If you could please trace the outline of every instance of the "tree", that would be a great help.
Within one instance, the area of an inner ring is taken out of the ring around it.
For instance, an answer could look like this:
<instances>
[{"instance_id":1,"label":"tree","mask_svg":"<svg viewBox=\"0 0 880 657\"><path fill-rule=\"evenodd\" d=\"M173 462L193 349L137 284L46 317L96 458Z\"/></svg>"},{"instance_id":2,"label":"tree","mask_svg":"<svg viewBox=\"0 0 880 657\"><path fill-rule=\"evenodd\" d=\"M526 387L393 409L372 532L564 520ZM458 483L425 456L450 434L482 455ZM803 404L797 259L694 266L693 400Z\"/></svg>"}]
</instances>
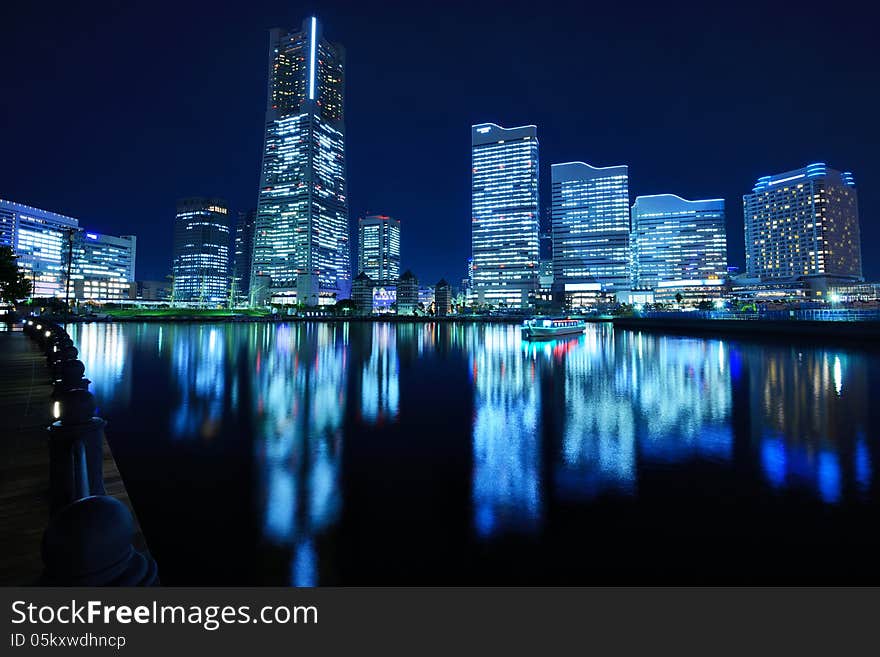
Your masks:
<instances>
[{"instance_id":1,"label":"tree","mask_svg":"<svg viewBox=\"0 0 880 657\"><path fill-rule=\"evenodd\" d=\"M17 257L11 247L3 246L0 250L0 298L4 302L13 304L30 296L32 291L32 283L27 277L25 272L18 266Z\"/></svg>"}]
</instances>

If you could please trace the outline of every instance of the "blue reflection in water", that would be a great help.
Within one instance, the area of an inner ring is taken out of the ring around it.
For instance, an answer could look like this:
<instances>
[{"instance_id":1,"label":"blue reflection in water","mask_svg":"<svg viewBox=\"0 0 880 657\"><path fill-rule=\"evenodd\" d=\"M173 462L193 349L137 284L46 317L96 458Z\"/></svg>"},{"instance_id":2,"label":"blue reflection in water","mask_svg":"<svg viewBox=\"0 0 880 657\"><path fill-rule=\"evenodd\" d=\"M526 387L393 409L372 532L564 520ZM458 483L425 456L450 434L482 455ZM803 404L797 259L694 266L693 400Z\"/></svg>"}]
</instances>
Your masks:
<instances>
[{"instance_id":1,"label":"blue reflection in water","mask_svg":"<svg viewBox=\"0 0 880 657\"><path fill-rule=\"evenodd\" d=\"M519 339L517 327L475 327L471 328L471 365L474 380L475 412L473 427L473 474L472 489L475 531L483 537L508 531L532 532L538 529L541 520L539 420L540 406L540 392L534 368L517 350L508 347Z\"/></svg>"},{"instance_id":2,"label":"blue reflection in water","mask_svg":"<svg viewBox=\"0 0 880 657\"><path fill-rule=\"evenodd\" d=\"M337 521L341 504L338 481L338 474L341 452L347 370L347 329L335 324L279 326L273 334L267 333L254 354L253 388L256 394L257 462L264 481L263 534L271 543L292 547L291 580L294 585L313 585L318 579L314 537Z\"/></svg>"},{"instance_id":3,"label":"blue reflection in water","mask_svg":"<svg viewBox=\"0 0 880 657\"><path fill-rule=\"evenodd\" d=\"M362 368L361 409L363 418L372 425L385 420L393 420L398 416L399 393L399 364L397 356L396 333L395 326L388 324L374 324L372 332L372 341L369 358Z\"/></svg>"},{"instance_id":4,"label":"blue reflection in water","mask_svg":"<svg viewBox=\"0 0 880 657\"><path fill-rule=\"evenodd\" d=\"M173 382L181 400L171 417L171 435L181 439L201 438L210 440L219 433L224 410L224 397L226 386L226 374L225 367L227 359L225 344L219 337L225 333L222 327L210 326L175 326L170 332L174 377Z\"/></svg>"},{"instance_id":5,"label":"blue reflection in water","mask_svg":"<svg viewBox=\"0 0 880 657\"><path fill-rule=\"evenodd\" d=\"M766 481L776 489L808 490L829 505L842 501L845 486L844 471L851 470L856 489L864 493L870 486L871 469L868 450L862 438L867 402L864 363L845 354L821 350L760 351L754 347L742 357L749 370L750 410L755 416L754 421L760 428L759 462ZM852 458L851 467L844 468L843 458ZM858 379L858 386L847 383Z\"/></svg>"},{"instance_id":6,"label":"blue reflection in water","mask_svg":"<svg viewBox=\"0 0 880 657\"><path fill-rule=\"evenodd\" d=\"M118 324L79 323L70 325L69 332L73 341L79 352L79 358L85 366L85 376L93 382L90 388L101 404L110 404L127 405L131 400L132 375L130 365L130 358L126 357L129 348L124 327Z\"/></svg>"}]
</instances>

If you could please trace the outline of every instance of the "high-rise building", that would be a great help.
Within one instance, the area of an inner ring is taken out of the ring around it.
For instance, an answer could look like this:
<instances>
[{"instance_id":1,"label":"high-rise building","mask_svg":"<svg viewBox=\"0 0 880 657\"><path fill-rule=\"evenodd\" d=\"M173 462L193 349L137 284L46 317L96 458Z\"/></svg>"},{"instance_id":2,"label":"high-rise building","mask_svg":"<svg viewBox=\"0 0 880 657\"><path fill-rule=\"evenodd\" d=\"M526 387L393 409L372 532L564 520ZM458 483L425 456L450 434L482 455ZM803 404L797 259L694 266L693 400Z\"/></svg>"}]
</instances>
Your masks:
<instances>
[{"instance_id":1,"label":"high-rise building","mask_svg":"<svg viewBox=\"0 0 880 657\"><path fill-rule=\"evenodd\" d=\"M364 272L372 279L376 281L387 281L396 280L400 273L400 220L384 215L369 215L359 219L358 232L358 273Z\"/></svg>"},{"instance_id":2,"label":"high-rise building","mask_svg":"<svg viewBox=\"0 0 880 657\"><path fill-rule=\"evenodd\" d=\"M552 199L552 253L554 286L566 293L592 291L612 292L630 288L630 230L628 178L628 167L624 165L597 168L582 162L570 162L551 165Z\"/></svg>"},{"instance_id":3,"label":"high-rise building","mask_svg":"<svg viewBox=\"0 0 880 657\"><path fill-rule=\"evenodd\" d=\"M231 297L234 303L245 303L249 297L255 223L256 219L256 209L239 212L238 219L235 229L232 250L232 256Z\"/></svg>"},{"instance_id":4,"label":"high-rise building","mask_svg":"<svg viewBox=\"0 0 880 657\"><path fill-rule=\"evenodd\" d=\"M224 304L228 302L229 281L229 246L230 242L229 211L224 201L205 198L191 198L178 201L174 233L173 266L174 287L173 302L196 303L210 305Z\"/></svg>"},{"instance_id":5,"label":"high-rise building","mask_svg":"<svg viewBox=\"0 0 880 657\"><path fill-rule=\"evenodd\" d=\"M351 285L345 153L344 96L344 48L324 38L321 24L313 17L305 20L300 31L271 30L268 67L269 73L264 147L251 276L270 276L273 295L296 297L298 302L311 305L349 297Z\"/></svg>"},{"instance_id":6,"label":"high-rise building","mask_svg":"<svg viewBox=\"0 0 880 657\"><path fill-rule=\"evenodd\" d=\"M65 292L68 255L79 225L78 220L74 218L10 201L0 199L0 246L10 246L18 257L18 265L25 270L33 285L33 297L63 297Z\"/></svg>"},{"instance_id":7,"label":"high-rise building","mask_svg":"<svg viewBox=\"0 0 880 657\"><path fill-rule=\"evenodd\" d=\"M764 280L810 277L860 279L862 271L857 192L852 174L828 168L824 163L815 163L799 169L759 178L751 193L743 196L745 225L746 269L747 276Z\"/></svg>"},{"instance_id":8,"label":"high-rise building","mask_svg":"<svg viewBox=\"0 0 880 657\"><path fill-rule=\"evenodd\" d=\"M533 125L505 129L491 122L472 126L472 218L473 298L477 303L515 307L528 307L530 295L536 290L539 253L539 223L538 186L539 174L537 128Z\"/></svg>"},{"instance_id":9,"label":"high-rise building","mask_svg":"<svg viewBox=\"0 0 880 657\"><path fill-rule=\"evenodd\" d=\"M725 207L723 198L691 201L672 194L638 196L632 207L632 263L633 287L656 288L662 283L691 281L722 280L727 274Z\"/></svg>"},{"instance_id":10,"label":"high-rise building","mask_svg":"<svg viewBox=\"0 0 880 657\"><path fill-rule=\"evenodd\" d=\"M82 230L75 235L73 247L73 265L71 269L71 296L79 300L117 300L130 298L132 286L135 282L136 246L136 237L131 235L117 237Z\"/></svg>"}]
</instances>

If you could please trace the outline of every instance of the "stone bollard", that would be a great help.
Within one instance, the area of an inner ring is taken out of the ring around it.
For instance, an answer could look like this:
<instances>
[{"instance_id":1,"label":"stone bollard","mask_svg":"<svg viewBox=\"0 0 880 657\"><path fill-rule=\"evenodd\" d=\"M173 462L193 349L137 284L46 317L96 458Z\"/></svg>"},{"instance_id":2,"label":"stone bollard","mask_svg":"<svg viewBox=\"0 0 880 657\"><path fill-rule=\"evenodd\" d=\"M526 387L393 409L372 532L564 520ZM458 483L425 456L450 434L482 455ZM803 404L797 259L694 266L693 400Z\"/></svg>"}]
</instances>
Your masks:
<instances>
[{"instance_id":1,"label":"stone bollard","mask_svg":"<svg viewBox=\"0 0 880 657\"><path fill-rule=\"evenodd\" d=\"M62 367L65 362L77 361L78 357L78 349L71 345L64 345L47 357L47 362L50 372L50 380L54 382L62 378Z\"/></svg>"},{"instance_id":2,"label":"stone bollard","mask_svg":"<svg viewBox=\"0 0 880 657\"><path fill-rule=\"evenodd\" d=\"M61 392L58 399L59 420L52 423L49 428L50 474L50 515L54 515L82 495L103 495L105 491L103 480L103 449L105 420L94 416L96 405L93 395L84 389L74 389ZM84 480L87 490L81 491L79 482ZM80 459L80 453L85 457Z\"/></svg>"},{"instance_id":3,"label":"stone bollard","mask_svg":"<svg viewBox=\"0 0 880 657\"><path fill-rule=\"evenodd\" d=\"M157 566L152 558L135 550L132 544L134 524L131 514L124 504L109 496L90 496L76 501L66 506L51 518L43 537L42 548L44 570L40 584L51 586L152 586L158 584Z\"/></svg>"}]
</instances>

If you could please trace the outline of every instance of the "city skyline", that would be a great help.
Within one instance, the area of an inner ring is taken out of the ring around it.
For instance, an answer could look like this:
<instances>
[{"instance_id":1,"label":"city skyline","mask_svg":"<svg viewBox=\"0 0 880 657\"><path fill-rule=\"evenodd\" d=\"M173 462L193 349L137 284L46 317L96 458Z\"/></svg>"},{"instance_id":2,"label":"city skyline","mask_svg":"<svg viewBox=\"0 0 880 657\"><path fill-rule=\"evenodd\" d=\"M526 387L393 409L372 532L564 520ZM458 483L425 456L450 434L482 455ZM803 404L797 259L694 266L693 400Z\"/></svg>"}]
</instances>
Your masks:
<instances>
[{"instance_id":1,"label":"city skyline","mask_svg":"<svg viewBox=\"0 0 880 657\"><path fill-rule=\"evenodd\" d=\"M687 198L723 197L726 202L730 265L745 267L741 198L757 178L819 160L854 173L858 181L866 279L877 279L875 208L880 207L879 171L865 146L876 129L867 110L876 106L876 92L868 91L871 74L861 73L862 84L847 86L848 95L832 93L857 77L858 71L847 66L867 43L859 27L845 31L834 20L823 26L839 48L827 55L829 68L841 74L831 78L832 91L809 105L790 101L800 97L796 88L785 100L740 101L729 91L711 86L723 73L732 86L747 78L760 88L771 86L772 78L742 46L743 61L708 70L718 54L705 43L684 33L686 27L669 26L709 58L704 66L688 57L674 77L681 82L693 76L683 95L653 84L651 107L630 104L609 123L609 112L623 102L595 103L578 110L582 120L573 124L569 104L577 105L578 91L560 83L560 75L543 70L544 56L534 47L516 57L527 67L523 73L503 64L493 77L471 76L464 78L466 102L444 100L405 72L412 63L390 59L391 45L369 46L355 27L363 15L355 6L330 6L321 9L317 18L359 59L351 61L347 77L348 162L352 217L363 213L364 208L384 207L390 215L407 217L401 268L414 267L424 280L460 280L470 251L467 164L462 161L468 125L490 120L505 125L537 124L542 138L541 198L549 199L550 163L563 161L626 162L630 168L630 202L637 196L671 190ZM190 144L185 170L172 160L159 166L152 145L135 136L135 148L114 154L121 164L112 170L89 164L111 151L107 138L118 139L120 126L110 117L106 134L91 135L95 144L84 149L71 133L56 150L61 177L46 184L29 149L15 149L18 134L10 134L17 157L4 167L2 196L76 217L91 217L90 225L107 234L141 234L138 278L159 280L171 269L166 236L171 231L173 199L194 194L226 196L233 212L253 207L260 148L261 102L266 86L265 71L266 31L272 24L297 25L303 14L266 6L263 15L230 22L229 17L207 19L223 35L237 35L229 83L237 98L217 117L203 117L204 126L175 127L170 133L181 147ZM621 58L596 80L582 68L590 53L567 60L566 75L586 75L583 86L616 90L621 74L638 75L632 60L662 44L649 41L630 54L616 46ZM488 35L485 42L465 39L468 56L485 55L494 47L500 52L486 61L497 67L513 50L502 34L517 35L521 29L512 19L503 19L497 36ZM149 192L135 208L119 194L116 169L140 171L148 164ZM427 55L432 73L447 77L456 67L428 51L440 32L428 31L425 46L415 44L411 35L378 23L381 35L395 33L403 44ZM769 27L747 26L765 60L770 53L783 62L796 60L805 47L789 39L784 47L771 43ZM185 85L194 99L202 87L187 76L199 62L190 50L171 49L155 56L170 58L184 70L182 77L167 80L172 87ZM688 25L711 24L721 38L730 41L744 26L736 14L722 13L691 18ZM572 53L574 34L553 14L534 16L535 25L556 26L559 48ZM612 9L604 9L611 32L594 46L612 46L630 26ZM430 159L412 146L413 127L443 115L437 129L422 134L420 142L431 147ZM74 83L101 99L100 76L80 66ZM23 135L42 111L27 116L10 105L8 123L22 126ZM710 89L709 104L690 111L688 88ZM153 136L170 116L144 117L143 129ZM102 190L68 168L75 161L77 171L101 172ZM94 46L77 43L69 55L81 63ZM806 125L848 125L848 135L837 129L806 133ZM26 97L36 102L44 93L23 80ZM400 17L421 26L429 21L417 12ZM488 20L490 10L473 8L475 21ZM69 119L82 131L87 119L74 112ZM372 101L397 89L390 106ZM527 84L512 92L509 83L524 76ZM59 29L63 12L53 18L48 30ZM421 167L397 166L416 156ZM669 64L662 54L649 67ZM135 72L147 76L139 60L134 62ZM434 238L433 225L449 226ZM697 148L698 143L711 144L711 153ZM427 191L437 200L424 205ZM222 133L221 144L206 143ZM380 63L381 77L371 72ZM797 79L808 76L795 69Z\"/></svg>"}]
</instances>

